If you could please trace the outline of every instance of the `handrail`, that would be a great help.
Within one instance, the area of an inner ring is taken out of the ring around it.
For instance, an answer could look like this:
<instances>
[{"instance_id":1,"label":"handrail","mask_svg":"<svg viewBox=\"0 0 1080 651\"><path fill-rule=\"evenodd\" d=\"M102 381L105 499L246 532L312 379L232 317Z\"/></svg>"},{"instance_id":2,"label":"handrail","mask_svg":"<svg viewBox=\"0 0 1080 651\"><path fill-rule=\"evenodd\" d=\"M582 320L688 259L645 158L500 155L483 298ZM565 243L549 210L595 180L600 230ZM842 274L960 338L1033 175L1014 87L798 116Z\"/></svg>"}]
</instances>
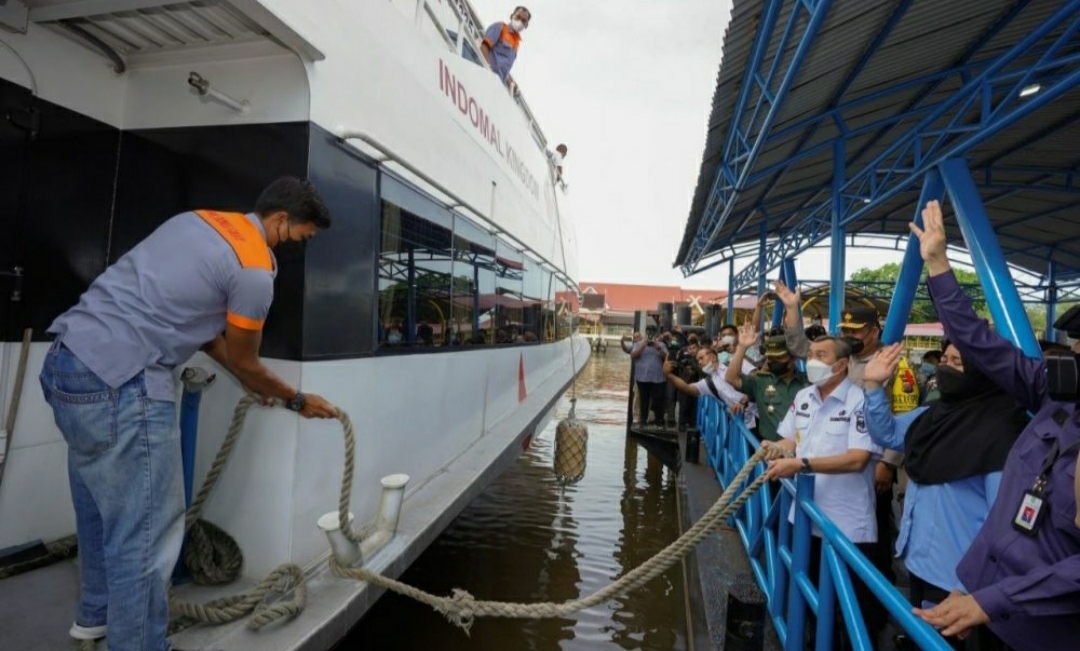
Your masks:
<instances>
[{"instance_id":1,"label":"handrail","mask_svg":"<svg viewBox=\"0 0 1080 651\"><path fill-rule=\"evenodd\" d=\"M389 147L385 145L366 132L338 126L336 133L338 139L343 142L354 139L361 141L378 151L385 158L378 163L383 164L389 161L396 163L425 182L450 199L454 205L447 203L443 206L452 211L456 207L465 208L496 232L509 237L524 251L529 253L539 262L551 267L555 275L578 291L578 283L569 277L567 270L560 268L516 236L506 231L485 213L406 160Z\"/></svg>"},{"instance_id":2,"label":"handrail","mask_svg":"<svg viewBox=\"0 0 1080 651\"><path fill-rule=\"evenodd\" d=\"M911 612L911 604L880 573L813 501L814 477L803 473L794 481L782 480L780 494L773 497L767 483L732 520L746 551L755 580L767 597L768 614L785 649L792 651L802 648L809 614L817 617L817 649L833 640L834 614L838 606L855 649L872 648L853 590L850 574L854 573L920 648L935 651L950 651L951 647L938 632ZM698 422L707 451L707 458L720 483L726 486L759 446L757 439L747 429L741 418L733 418L717 400L699 400ZM822 558L819 582L815 586L808 573L810 544L813 526L822 533ZM795 503L795 524L788 523L788 512ZM765 466L760 464L748 481L764 472Z\"/></svg>"}]
</instances>

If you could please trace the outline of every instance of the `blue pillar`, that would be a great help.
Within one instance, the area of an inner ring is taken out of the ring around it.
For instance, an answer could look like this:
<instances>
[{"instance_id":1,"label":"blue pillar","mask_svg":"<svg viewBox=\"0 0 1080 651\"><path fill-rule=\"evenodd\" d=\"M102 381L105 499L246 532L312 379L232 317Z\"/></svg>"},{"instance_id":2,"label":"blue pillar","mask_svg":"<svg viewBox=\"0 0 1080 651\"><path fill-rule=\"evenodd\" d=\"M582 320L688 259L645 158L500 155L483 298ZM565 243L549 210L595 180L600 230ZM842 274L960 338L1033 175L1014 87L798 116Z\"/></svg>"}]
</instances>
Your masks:
<instances>
[{"instance_id":1,"label":"blue pillar","mask_svg":"<svg viewBox=\"0 0 1080 651\"><path fill-rule=\"evenodd\" d=\"M735 260L733 258L729 260L729 278L725 320L718 326L722 326L729 323L734 324L734 314L735 288L734 282L735 274Z\"/></svg>"},{"instance_id":2,"label":"blue pillar","mask_svg":"<svg viewBox=\"0 0 1080 651\"><path fill-rule=\"evenodd\" d=\"M912 234L909 238L896 287L893 294L882 335L883 343L890 344L902 341L904 332L913 304L924 265L921 255L918 237ZM916 207L913 222L922 228L921 211L930 200L942 200L944 189L940 173L935 169L931 169L925 174L919 201Z\"/></svg>"},{"instance_id":3,"label":"blue pillar","mask_svg":"<svg viewBox=\"0 0 1080 651\"><path fill-rule=\"evenodd\" d=\"M780 272L780 280L788 287L794 291L797 287L798 283L795 268L795 259L790 257L786 257L782 260ZM776 301L774 305L774 310L772 316L772 325L774 328L783 325L783 305L780 301ZM797 307L800 323L802 322L801 305Z\"/></svg>"},{"instance_id":4,"label":"blue pillar","mask_svg":"<svg viewBox=\"0 0 1080 651\"><path fill-rule=\"evenodd\" d=\"M763 217L760 227L759 256L759 271L757 291L757 297L759 297L767 290L767 271L765 262L767 251L767 247L768 225L767 220ZM759 332L763 330L766 318L762 313L759 323L754 324Z\"/></svg>"},{"instance_id":5,"label":"blue pillar","mask_svg":"<svg viewBox=\"0 0 1080 651\"><path fill-rule=\"evenodd\" d=\"M939 168L947 191L954 207L963 236L985 294L997 332L1011 341L1029 357L1036 359L1041 358L1041 352L987 214L965 160L958 158L952 158L940 164Z\"/></svg>"},{"instance_id":6,"label":"blue pillar","mask_svg":"<svg viewBox=\"0 0 1080 651\"><path fill-rule=\"evenodd\" d=\"M1057 317L1056 313L1058 300L1057 273L1055 260L1051 259L1048 262L1047 281L1048 279L1047 294L1046 317L1046 326L1045 337L1047 341L1056 342L1058 339L1058 335L1053 326Z\"/></svg>"},{"instance_id":7,"label":"blue pillar","mask_svg":"<svg viewBox=\"0 0 1080 651\"><path fill-rule=\"evenodd\" d=\"M833 161L831 246L829 328L831 333L838 334L845 302L845 253L844 228L842 224L843 204L841 190L846 174L844 141L839 139L834 144Z\"/></svg>"}]
</instances>

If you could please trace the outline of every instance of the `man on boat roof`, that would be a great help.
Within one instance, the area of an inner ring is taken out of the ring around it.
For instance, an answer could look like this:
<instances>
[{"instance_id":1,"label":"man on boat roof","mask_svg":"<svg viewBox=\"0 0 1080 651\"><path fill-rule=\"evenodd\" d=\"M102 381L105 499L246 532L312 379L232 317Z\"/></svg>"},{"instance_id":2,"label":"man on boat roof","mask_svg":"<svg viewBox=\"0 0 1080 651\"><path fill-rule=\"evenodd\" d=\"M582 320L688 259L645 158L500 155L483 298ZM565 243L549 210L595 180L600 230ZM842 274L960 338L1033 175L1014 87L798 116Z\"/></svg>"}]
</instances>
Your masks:
<instances>
[{"instance_id":1,"label":"man on boat roof","mask_svg":"<svg viewBox=\"0 0 1080 651\"><path fill-rule=\"evenodd\" d=\"M487 28L481 46L481 52L491 68L507 86L514 90L516 86L510 76L510 71L516 59L517 53L521 40L521 33L528 27L531 20L531 13L525 6L517 6L511 14L509 23L497 22Z\"/></svg>"}]
</instances>

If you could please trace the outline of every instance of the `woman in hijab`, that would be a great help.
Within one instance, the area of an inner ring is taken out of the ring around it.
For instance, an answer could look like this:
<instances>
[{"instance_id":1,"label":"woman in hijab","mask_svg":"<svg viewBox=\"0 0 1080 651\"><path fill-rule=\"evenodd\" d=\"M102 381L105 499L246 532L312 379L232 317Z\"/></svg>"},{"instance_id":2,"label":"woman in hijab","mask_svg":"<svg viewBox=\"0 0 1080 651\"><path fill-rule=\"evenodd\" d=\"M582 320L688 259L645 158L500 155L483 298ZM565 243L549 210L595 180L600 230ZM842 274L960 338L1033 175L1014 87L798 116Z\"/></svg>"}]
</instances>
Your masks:
<instances>
[{"instance_id":1,"label":"woman in hijab","mask_svg":"<svg viewBox=\"0 0 1080 651\"><path fill-rule=\"evenodd\" d=\"M951 591L964 589L956 575L956 567L981 527L997 495L1002 470L1011 447L1028 420L1024 409L975 368L964 366L958 348L946 343L935 375L941 396L939 401L893 417L883 385L892 381L903 348L898 343L878 351L867 365L864 378L867 429L874 443L890 449L903 449L909 478L896 550L910 573L910 603L922 609L945 599ZM957 649L986 649L982 635L974 634L966 641L948 640Z\"/></svg>"}]
</instances>

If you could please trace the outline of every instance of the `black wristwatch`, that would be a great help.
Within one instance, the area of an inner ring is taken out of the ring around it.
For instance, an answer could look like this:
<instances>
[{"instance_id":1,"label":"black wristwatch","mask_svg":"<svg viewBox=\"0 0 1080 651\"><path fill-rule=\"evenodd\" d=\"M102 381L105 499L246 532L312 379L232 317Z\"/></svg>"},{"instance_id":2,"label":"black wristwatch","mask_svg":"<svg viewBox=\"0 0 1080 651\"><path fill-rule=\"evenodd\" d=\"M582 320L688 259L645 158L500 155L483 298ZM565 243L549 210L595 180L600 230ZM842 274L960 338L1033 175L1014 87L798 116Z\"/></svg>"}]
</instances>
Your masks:
<instances>
[{"instance_id":1,"label":"black wristwatch","mask_svg":"<svg viewBox=\"0 0 1080 651\"><path fill-rule=\"evenodd\" d=\"M803 457L801 460L802 464L800 471L800 473L813 473L813 470L811 466L808 458Z\"/></svg>"},{"instance_id":2,"label":"black wristwatch","mask_svg":"<svg viewBox=\"0 0 1080 651\"><path fill-rule=\"evenodd\" d=\"M299 392L293 397L285 402L285 407L292 411L299 412L303 410L306 405L306 398L304 394Z\"/></svg>"}]
</instances>

